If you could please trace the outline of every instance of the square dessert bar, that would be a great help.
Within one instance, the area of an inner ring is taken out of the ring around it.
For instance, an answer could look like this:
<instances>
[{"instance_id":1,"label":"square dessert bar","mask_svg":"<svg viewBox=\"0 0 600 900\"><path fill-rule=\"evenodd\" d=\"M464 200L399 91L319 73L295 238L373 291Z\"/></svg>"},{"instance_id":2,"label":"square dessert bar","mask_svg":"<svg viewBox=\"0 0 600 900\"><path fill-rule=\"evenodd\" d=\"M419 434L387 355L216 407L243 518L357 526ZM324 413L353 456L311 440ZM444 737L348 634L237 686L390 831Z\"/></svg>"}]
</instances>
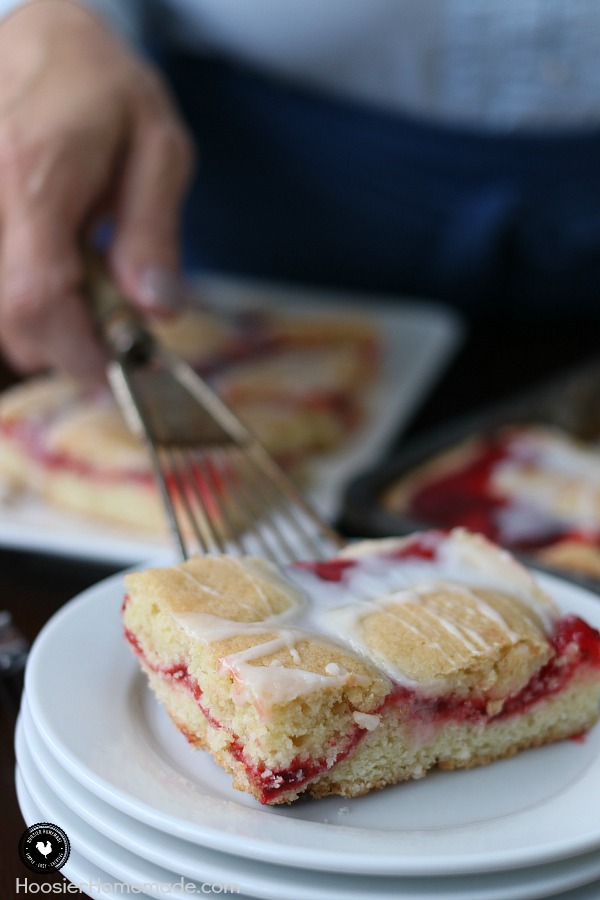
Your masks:
<instances>
[{"instance_id":1,"label":"square dessert bar","mask_svg":"<svg viewBox=\"0 0 600 900\"><path fill-rule=\"evenodd\" d=\"M209 381L213 388L283 467L303 476L306 464L323 454L343 448L344 441L364 422L366 389L379 375L380 336L367 320L349 317L342 321L318 316L239 315L222 317L195 308L173 321L154 326L157 336L168 348L180 354ZM148 537L167 536L167 522L147 448L129 429L108 389L81 385L58 373L49 373L15 384L0 395L0 480L12 493L41 500L50 507L76 514L82 521L119 526ZM199 472L196 485L202 493L206 480ZM221 478L221 498L228 503L226 486Z\"/></svg>"},{"instance_id":2,"label":"square dessert bar","mask_svg":"<svg viewBox=\"0 0 600 900\"><path fill-rule=\"evenodd\" d=\"M233 776L235 786L269 805L294 801L302 794L355 796L422 775L435 766L447 769L484 764L528 748L582 733L598 721L600 697L600 634L575 615L562 615L552 600L516 560L483 537L458 529L450 532L426 531L405 538L360 542L327 562L302 562L280 569L258 558L219 555L199 556L173 567L148 569L127 575L123 616L126 636L172 720L193 746L208 748L219 764Z\"/></svg>"},{"instance_id":3,"label":"square dessert bar","mask_svg":"<svg viewBox=\"0 0 600 900\"><path fill-rule=\"evenodd\" d=\"M596 446L581 441L554 426L515 424L475 436L419 465L389 486L381 498L386 510L441 528L464 527L474 530L512 551L524 553L556 568L600 578L600 454Z\"/></svg>"}]
</instances>

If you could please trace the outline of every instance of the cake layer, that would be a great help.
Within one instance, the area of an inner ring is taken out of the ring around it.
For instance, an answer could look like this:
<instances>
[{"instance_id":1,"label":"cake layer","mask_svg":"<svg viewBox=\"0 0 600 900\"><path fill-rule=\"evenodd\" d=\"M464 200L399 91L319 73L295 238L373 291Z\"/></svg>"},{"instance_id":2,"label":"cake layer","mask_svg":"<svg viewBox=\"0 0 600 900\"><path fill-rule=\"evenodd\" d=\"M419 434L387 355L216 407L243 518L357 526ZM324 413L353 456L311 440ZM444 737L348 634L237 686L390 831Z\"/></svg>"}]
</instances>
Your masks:
<instances>
[{"instance_id":1,"label":"cake layer","mask_svg":"<svg viewBox=\"0 0 600 900\"><path fill-rule=\"evenodd\" d=\"M125 632L155 691L176 724L192 744L208 748L222 766L234 776L235 786L270 804L292 801L305 792L317 797L331 792L351 796L421 775L434 765L449 768L477 765L586 730L598 719L600 695L600 634L575 616L561 616L552 600L514 559L481 537L459 530L357 544L328 562L299 563L281 570L259 559L221 556L196 557L180 565L126 575Z\"/></svg>"}]
</instances>

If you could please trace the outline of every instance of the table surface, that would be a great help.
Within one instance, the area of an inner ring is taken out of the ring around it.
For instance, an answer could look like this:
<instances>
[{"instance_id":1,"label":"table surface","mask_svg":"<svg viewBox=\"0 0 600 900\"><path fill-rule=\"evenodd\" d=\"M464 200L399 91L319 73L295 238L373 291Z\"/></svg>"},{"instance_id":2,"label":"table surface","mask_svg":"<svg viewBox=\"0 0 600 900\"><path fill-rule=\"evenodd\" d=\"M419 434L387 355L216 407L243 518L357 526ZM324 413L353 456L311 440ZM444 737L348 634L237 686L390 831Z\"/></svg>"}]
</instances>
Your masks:
<instances>
[{"instance_id":1,"label":"table surface","mask_svg":"<svg viewBox=\"0 0 600 900\"><path fill-rule=\"evenodd\" d=\"M452 416L475 409L573 365L600 356L600 324L544 323L525 321L518 323L489 323L474 327L455 360L412 422L408 435L415 434ZM32 641L53 613L77 593L116 571L115 567L0 548L0 608L10 611L18 628ZM0 795L2 799L2 814L0 818L0 898L14 897L16 878L60 883L62 876L36 876L24 867L18 856L18 841L25 828L15 797L13 735L19 700L20 685L18 679L12 682L0 681ZM0 388L14 380L14 375L0 363Z\"/></svg>"}]
</instances>

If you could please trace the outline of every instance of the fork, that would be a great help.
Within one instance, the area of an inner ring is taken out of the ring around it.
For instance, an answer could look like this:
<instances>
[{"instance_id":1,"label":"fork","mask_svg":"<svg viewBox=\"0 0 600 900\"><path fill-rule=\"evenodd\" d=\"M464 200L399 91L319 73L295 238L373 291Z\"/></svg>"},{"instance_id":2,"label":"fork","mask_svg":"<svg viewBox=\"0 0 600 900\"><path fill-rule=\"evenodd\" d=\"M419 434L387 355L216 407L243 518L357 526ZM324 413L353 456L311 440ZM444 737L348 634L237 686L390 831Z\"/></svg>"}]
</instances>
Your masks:
<instances>
[{"instance_id":1,"label":"fork","mask_svg":"<svg viewBox=\"0 0 600 900\"><path fill-rule=\"evenodd\" d=\"M89 254L87 262L87 292L97 323L111 356L106 375L126 421L147 445L172 534L181 556L185 559L196 553L253 553L278 563L307 559L324 559L345 545L342 539L314 508L246 426L230 410L199 375L180 357L160 345L142 324L110 276L104 260L96 254Z\"/></svg>"}]
</instances>

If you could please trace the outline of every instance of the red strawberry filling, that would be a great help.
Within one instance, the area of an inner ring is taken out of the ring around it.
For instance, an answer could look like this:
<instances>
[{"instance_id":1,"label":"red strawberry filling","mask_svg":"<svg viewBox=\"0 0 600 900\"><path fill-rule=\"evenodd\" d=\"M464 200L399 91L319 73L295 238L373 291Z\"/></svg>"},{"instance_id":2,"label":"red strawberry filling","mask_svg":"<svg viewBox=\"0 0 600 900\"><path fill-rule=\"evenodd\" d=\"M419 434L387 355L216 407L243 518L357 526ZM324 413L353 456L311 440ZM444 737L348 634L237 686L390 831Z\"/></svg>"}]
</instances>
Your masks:
<instances>
[{"instance_id":1,"label":"red strawberry filling","mask_svg":"<svg viewBox=\"0 0 600 900\"><path fill-rule=\"evenodd\" d=\"M67 470L83 477L103 482L113 482L121 480L134 481L143 485L152 486L155 480L150 469L132 468L100 468L62 451L58 451L48 446L46 439L47 427L42 423L35 424L20 422L3 423L0 427L2 433L14 443L20 446L25 454L47 469L58 470Z\"/></svg>"},{"instance_id":2,"label":"red strawberry filling","mask_svg":"<svg viewBox=\"0 0 600 900\"><path fill-rule=\"evenodd\" d=\"M422 486L410 498L407 512L422 521L446 528L461 526L484 535L493 541L515 551L530 552L549 546L561 540L576 540L600 547L600 534L587 532L583 534L571 525L558 520L536 508L536 530L532 533L530 529L526 535L516 536L508 534L503 526L501 512L515 504L511 500L499 495L493 488L493 474L498 464L511 458L511 434L490 435L483 443L479 453L463 466Z\"/></svg>"},{"instance_id":3,"label":"red strawberry filling","mask_svg":"<svg viewBox=\"0 0 600 900\"><path fill-rule=\"evenodd\" d=\"M342 748L336 751L332 758L307 759L301 760L296 757L288 767L274 770L269 769L263 764L257 765L246 758L243 746L238 740L234 740L229 748L230 752L244 767L251 783L260 787L260 802L264 804L275 799L282 794L291 789L295 789L307 783L350 755L365 735L366 730L356 724L349 735L344 735ZM330 747L335 748L337 743L332 740Z\"/></svg>"},{"instance_id":4,"label":"red strawberry filling","mask_svg":"<svg viewBox=\"0 0 600 900\"><path fill-rule=\"evenodd\" d=\"M299 787L317 776L349 755L366 733L366 729L355 725L350 735L343 735L343 745L328 758L303 760L297 758L286 768L274 770L269 769L263 764L258 765L246 757L243 744L235 733L227 729L231 736L229 751L236 760L242 764L250 780L259 790L261 803L267 803L293 787ZM125 629L125 636L134 651L146 668L159 675L166 681L175 682L189 691L212 727L217 729L226 728L210 712L201 701L203 691L184 663L175 663L169 666L158 666L149 660L137 638L129 629ZM196 742L194 736L184 732L185 736L192 743ZM332 741L331 748L336 747L336 743Z\"/></svg>"},{"instance_id":5,"label":"red strawberry filling","mask_svg":"<svg viewBox=\"0 0 600 900\"><path fill-rule=\"evenodd\" d=\"M426 536L417 535L405 541L402 545L382 554L382 557L392 559L415 559L434 560L437 555L437 546L444 536L442 531L432 531L427 532ZM359 565L359 560L354 558L341 558L337 557L322 561L304 561L293 563L294 567L310 571L323 581L336 582L343 582L345 572Z\"/></svg>"},{"instance_id":6,"label":"red strawberry filling","mask_svg":"<svg viewBox=\"0 0 600 900\"><path fill-rule=\"evenodd\" d=\"M462 698L452 694L435 697L427 697L397 684L385 703L401 703L407 706L410 717L430 722L434 720L441 722L449 720L460 721L500 720L522 713L539 701L560 693L578 671L600 668L600 633L576 616L570 615L556 621L554 633L550 641L555 652L547 664L540 669L523 688L508 698L499 713L491 715L486 711L489 698L483 697Z\"/></svg>"}]
</instances>

